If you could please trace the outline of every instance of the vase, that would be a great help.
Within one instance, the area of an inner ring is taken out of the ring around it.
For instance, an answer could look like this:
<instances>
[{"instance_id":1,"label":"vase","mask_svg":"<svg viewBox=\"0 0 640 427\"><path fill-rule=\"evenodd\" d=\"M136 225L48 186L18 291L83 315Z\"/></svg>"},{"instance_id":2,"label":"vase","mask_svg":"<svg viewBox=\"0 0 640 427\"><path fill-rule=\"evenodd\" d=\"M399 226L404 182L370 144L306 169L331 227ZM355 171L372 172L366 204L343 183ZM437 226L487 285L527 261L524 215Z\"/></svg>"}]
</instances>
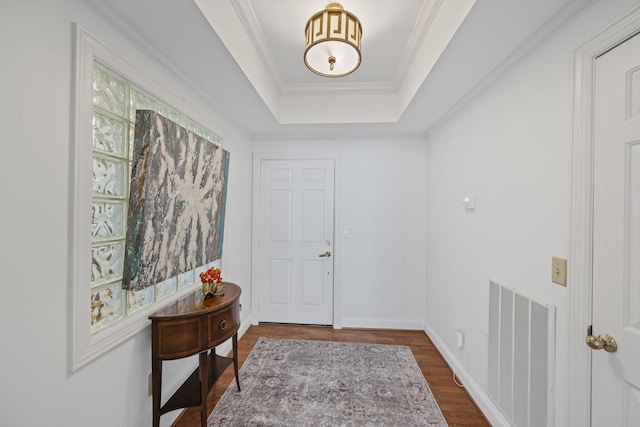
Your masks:
<instances>
[{"instance_id":1,"label":"vase","mask_svg":"<svg viewBox=\"0 0 640 427\"><path fill-rule=\"evenodd\" d=\"M202 292L205 298L209 298L214 296L221 295L223 290L224 286L219 283L211 282L202 282Z\"/></svg>"}]
</instances>

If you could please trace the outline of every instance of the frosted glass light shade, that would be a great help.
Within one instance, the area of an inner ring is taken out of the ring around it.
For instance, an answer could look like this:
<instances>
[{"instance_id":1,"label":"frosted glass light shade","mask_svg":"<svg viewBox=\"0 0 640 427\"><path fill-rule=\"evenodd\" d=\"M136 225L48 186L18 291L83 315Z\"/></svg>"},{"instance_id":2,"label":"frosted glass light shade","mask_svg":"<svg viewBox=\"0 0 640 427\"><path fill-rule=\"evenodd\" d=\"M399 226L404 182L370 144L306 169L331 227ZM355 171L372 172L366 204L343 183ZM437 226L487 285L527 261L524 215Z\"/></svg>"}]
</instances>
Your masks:
<instances>
[{"instance_id":1,"label":"frosted glass light shade","mask_svg":"<svg viewBox=\"0 0 640 427\"><path fill-rule=\"evenodd\" d=\"M341 5L336 3L330 3L326 9L313 15L309 20L306 27L306 47L304 57L305 63L310 70L317 74L327 77L340 77L350 74L358 68L361 62L361 44L362 30L360 22L352 13L345 11Z\"/></svg>"}]
</instances>

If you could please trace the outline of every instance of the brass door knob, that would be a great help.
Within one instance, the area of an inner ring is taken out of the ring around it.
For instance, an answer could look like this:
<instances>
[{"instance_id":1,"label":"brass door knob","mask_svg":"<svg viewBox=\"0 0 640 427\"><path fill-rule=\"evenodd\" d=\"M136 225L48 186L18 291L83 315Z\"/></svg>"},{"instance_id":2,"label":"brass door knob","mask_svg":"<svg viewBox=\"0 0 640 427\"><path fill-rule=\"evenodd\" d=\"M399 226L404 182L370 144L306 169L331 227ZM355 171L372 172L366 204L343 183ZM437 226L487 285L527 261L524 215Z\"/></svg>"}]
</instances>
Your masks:
<instances>
[{"instance_id":1,"label":"brass door knob","mask_svg":"<svg viewBox=\"0 0 640 427\"><path fill-rule=\"evenodd\" d=\"M617 343L614 338L607 334L602 334L599 336L590 335L586 337L586 342L588 346L595 350L599 350L603 349L608 352L612 353L617 351Z\"/></svg>"},{"instance_id":2,"label":"brass door knob","mask_svg":"<svg viewBox=\"0 0 640 427\"><path fill-rule=\"evenodd\" d=\"M595 350L599 350L603 348L604 346L604 342L598 337L593 335L589 335L586 339L586 342L589 347Z\"/></svg>"},{"instance_id":3,"label":"brass door knob","mask_svg":"<svg viewBox=\"0 0 640 427\"><path fill-rule=\"evenodd\" d=\"M328 251L323 254L319 255L319 257L330 257L331 255L331 253L332 252Z\"/></svg>"}]
</instances>

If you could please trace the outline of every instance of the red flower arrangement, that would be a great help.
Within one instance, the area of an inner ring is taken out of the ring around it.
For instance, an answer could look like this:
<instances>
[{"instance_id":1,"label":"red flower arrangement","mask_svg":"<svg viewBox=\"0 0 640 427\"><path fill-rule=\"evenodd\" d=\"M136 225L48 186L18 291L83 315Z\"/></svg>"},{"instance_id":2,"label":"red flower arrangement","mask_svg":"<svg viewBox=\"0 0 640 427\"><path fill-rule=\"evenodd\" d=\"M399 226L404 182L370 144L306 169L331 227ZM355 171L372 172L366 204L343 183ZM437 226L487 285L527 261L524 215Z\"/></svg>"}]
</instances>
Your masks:
<instances>
[{"instance_id":1,"label":"red flower arrangement","mask_svg":"<svg viewBox=\"0 0 640 427\"><path fill-rule=\"evenodd\" d=\"M219 294L225 286L219 284L222 282L221 271L219 268L212 267L207 270L201 273L200 274L200 279L202 283L202 291L205 297L206 298L214 296Z\"/></svg>"},{"instance_id":2,"label":"red flower arrangement","mask_svg":"<svg viewBox=\"0 0 640 427\"><path fill-rule=\"evenodd\" d=\"M206 283L218 283L222 282L221 271L219 268L212 267L207 270L201 273L200 274L200 278L201 282Z\"/></svg>"}]
</instances>

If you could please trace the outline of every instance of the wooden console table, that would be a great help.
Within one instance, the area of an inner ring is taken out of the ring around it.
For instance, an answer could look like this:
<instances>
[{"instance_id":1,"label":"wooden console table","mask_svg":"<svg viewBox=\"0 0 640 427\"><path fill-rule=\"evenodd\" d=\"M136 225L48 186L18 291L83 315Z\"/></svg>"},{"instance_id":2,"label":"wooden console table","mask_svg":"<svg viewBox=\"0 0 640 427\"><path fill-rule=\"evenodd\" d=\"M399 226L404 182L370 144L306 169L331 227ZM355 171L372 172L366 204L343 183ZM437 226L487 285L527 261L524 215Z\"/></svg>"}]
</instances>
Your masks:
<instances>
[{"instance_id":1,"label":"wooden console table","mask_svg":"<svg viewBox=\"0 0 640 427\"><path fill-rule=\"evenodd\" d=\"M176 409L200 405L202 426L206 427L208 414L207 397L211 388L229 365L233 362L237 387L240 392L240 384L238 376L237 334L240 325L239 306L240 287L234 283L223 282L225 287L222 295L204 299L202 292L198 290L149 316L152 323L152 363L153 427L159 427L161 415ZM176 392L161 407L162 360L172 360L186 357L199 353L199 366ZM215 353L215 347L227 340L232 337L233 351L233 358L222 357Z\"/></svg>"}]
</instances>

